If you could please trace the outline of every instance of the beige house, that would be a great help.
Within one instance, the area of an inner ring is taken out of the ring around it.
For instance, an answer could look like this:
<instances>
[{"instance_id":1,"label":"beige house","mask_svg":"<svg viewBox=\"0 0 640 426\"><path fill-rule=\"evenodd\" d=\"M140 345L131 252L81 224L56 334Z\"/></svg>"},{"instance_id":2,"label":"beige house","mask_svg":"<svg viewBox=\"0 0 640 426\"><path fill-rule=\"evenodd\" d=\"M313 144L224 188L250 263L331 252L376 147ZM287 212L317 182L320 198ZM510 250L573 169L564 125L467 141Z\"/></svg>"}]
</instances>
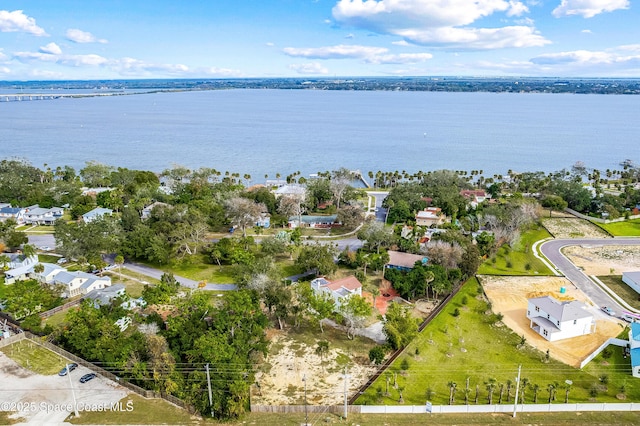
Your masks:
<instances>
[{"instance_id":1,"label":"beige house","mask_svg":"<svg viewBox=\"0 0 640 426\"><path fill-rule=\"evenodd\" d=\"M418 212L415 217L416 223L419 226L430 227L444 224L446 220L446 216L442 212L440 208L436 207L428 207L423 210Z\"/></svg>"}]
</instances>

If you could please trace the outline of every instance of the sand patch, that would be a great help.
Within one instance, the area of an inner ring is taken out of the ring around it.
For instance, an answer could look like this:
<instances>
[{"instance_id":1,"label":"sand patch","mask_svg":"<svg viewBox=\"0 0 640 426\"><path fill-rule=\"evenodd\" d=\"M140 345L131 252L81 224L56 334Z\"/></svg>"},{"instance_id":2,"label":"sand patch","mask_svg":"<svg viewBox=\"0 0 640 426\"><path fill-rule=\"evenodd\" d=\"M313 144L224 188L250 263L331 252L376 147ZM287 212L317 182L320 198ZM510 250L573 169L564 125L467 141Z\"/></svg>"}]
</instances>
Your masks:
<instances>
[{"instance_id":1,"label":"sand patch","mask_svg":"<svg viewBox=\"0 0 640 426\"><path fill-rule=\"evenodd\" d=\"M492 304L493 311L502 313L504 317L502 321L516 333L525 336L527 343L544 353L549 350L550 356L567 364L575 367L610 337L615 337L623 330L623 323L600 312L599 307L593 305L585 294L573 286L565 277L514 277L480 276L480 280L487 295ZM530 320L526 318L527 299L547 295L563 300L578 300L584 302L593 314L596 321L596 329L594 333L587 335L553 342L549 342L530 328ZM565 292L561 292L564 286Z\"/></svg>"},{"instance_id":2,"label":"sand patch","mask_svg":"<svg viewBox=\"0 0 640 426\"><path fill-rule=\"evenodd\" d=\"M578 267L582 269L587 275L620 275L624 272L635 271L640 271L640 246L573 246L565 247L562 252L566 256Z\"/></svg>"}]
</instances>

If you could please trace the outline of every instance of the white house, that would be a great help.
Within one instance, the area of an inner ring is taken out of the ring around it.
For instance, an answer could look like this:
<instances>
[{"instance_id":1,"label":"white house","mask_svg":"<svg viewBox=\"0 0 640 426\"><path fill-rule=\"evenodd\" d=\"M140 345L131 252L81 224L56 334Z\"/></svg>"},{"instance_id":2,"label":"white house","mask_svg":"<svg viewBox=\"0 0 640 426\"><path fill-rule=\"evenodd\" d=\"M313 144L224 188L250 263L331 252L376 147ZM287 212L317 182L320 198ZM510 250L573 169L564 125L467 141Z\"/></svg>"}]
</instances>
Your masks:
<instances>
[{"instance_id":1,"label":"white house","mask_svg":"<svg viewBox=\"0 0 640 426\"><path fill-rule=\"evenodd\" d=\"M429 227L436 225L441 225L445 223L446 217L442 212L440 208L436 207L428 207L423 210L418 212L415 217L416 225L420 226Z\"/></svg>"},{"instance_id":2,"label":"white house","mask_svg":"<svg viewBox=\"0 0 640 426\"><path fill-rule=\"evenodd\" d=\"M629 338L629 342L631 362L632 372L633 377L640 378L640 323L632 322L630 325Z\"/></svg>"},{"instance_id":3,"label":"white house","mask_svg":"<svg viewBox=\"0 0 640 426\"><path fill-rule=\"evenodd\" d=\"M561 302L549 296L528 299L527 318L530 318L530 327L548 341L553 341L575 337L592 333L595 329L595 323L592 315L587 311L584 303L577 301L567 301Z\"/></svg>"},{"instance_id":4,"label":"white house","mask_svg":"<svg viewBox=\"0 0 640 426\"><path fill-rule=\"evenodd\" d=\"M5 266L9 269L13 269L20 268L25 266L34 265L38 262L38 256L34 255L28 257L21 253L4 253L9 259Z\"/></svg>"},{"instance_id":5,"label":"white house","mask_svg":"<svg viewBox=\"0 0 640 426\"><path fill-rule=\"evenodd\" d=\"M154 208L162 206L168 206L168 204L161 202L157 201L143 208L141 212L141 219L145 220L149 218Z\"/></svg>"},{"instance_id":6,"label":"white house","mask_svg":"<svg viewBox=\"0 0 640 426\"><path fill-rule=\"evenodd\" d=\"M640 293L640 271L635 271L631 272L623 272L622 277L622 281L637 292L638 293Z\"/></svg>"},{"instance_id":7,"label":"white house","mask_svg":"<svg viewBox=\"0 0 640 426\"><path fill-rule=\"evenodd\" d=\"M16 207L15 208L3 202L3 206L0 209L0 221L5 221L9 219L13 219L18 225L24 224L24 216L25 210L24 208Z\"/></svg>"},{"instance_id":8,"label":"white house","mask_svg":"<svg viewBox=\"0 0 640 426\"><path fill-rule=\"evenodd\" d=\"M56 220L60 219L63 215L64 209L60 207L44 208L38 207L40 206L36 204L25 209L24 218L25 223L29 224L38 225L54 225Z\"/></svg>"},{"instance_id":9,"label":"white house","mask_svg":"<svg viewBox=\"0 0 640 426\"><path fill-rule=\"evenodd\" d=\"M111 277L100 277L87 273L79 271L70 272L66 271L63 271L55 275L54 280L54 284L63 286L67 297L72 297L78 295L83 295L88 293L93 290L102 289L111 285Z\"/></svg>"},{"instance_id":10,"label":"white house","mask_svg":"<svg viewBox=\"0 0 640 426\"><path fill-rule=\"evenodd\" d=\"M102 217L105 215L111 215L113 212L113 210L106 208L105 208L98 207L82 215L82 220L86 223L88 223L92 221Z\"/></svg>"},{"instance_id":11,"label":"white house","mask_svg":"<svg viewBox=\"0 0 640 426\"><path fill-rule=\"evenodd\" d=\"M317 294L327 294L333 298L336 309L339 308L343 299L350 297L355 294L362 296L362 285L357 278L352 276L334 281L329 281L322 277L314 279L311 283L312 290Z\"/></svg>"}]
</instances>

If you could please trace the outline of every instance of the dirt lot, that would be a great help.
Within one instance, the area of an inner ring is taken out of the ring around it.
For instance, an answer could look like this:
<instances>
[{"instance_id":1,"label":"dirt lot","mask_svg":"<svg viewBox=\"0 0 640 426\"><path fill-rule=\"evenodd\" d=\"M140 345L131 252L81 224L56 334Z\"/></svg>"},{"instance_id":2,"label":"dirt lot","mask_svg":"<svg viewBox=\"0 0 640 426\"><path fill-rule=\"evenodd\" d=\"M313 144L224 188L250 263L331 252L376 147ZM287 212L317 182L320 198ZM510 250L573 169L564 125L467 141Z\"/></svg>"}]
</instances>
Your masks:
<instances>
[{"instance_id":1,"label":"dirt lot","mask_svg":"<svg viewBox=\"0 0 640 426\"><path fill-rule=\"evenodd\" d=\"M587 275L620 275L624 272L635 271L640 271L640 247L636 246L571 246L563 249L563 254L569 258L576 266L581 267Z\"/></svg>"},{"instance_id":2,"label":"dirt lot","mask_svg":"<svg viewBox=\"0 0 640 426\"><path fill-rule=\"evenodd\" d=\"M252 401L256 404L274 405L295 404L302 404L304 400L304 383L303 379L306 374L307 384L307 400L309 404L326 405L333 405L342 403L344 399L344 390L343 367L348 366L349 381L348 392L349 398L376 371L375 367L371 366L368 358L363 354L348 353L344 350L329 347L329 351L323 358L315 353L315 346L311 346L295 341L282 332L275 331L269 337L271 341L271 352L266 361L272 366L268 372L258 374L256 380L260 385L260 389L252 395ZM354 362L349 362L349 357Z\"/></svg>"},{"instance_id":3,"label":"dirt lot","mask_svg":"<svg viewBox=\"0 0 640 426\"><path fill-rule=\"evenodd\" d=\"M11 418L18 419L25 424L41 425L46 424L62 424L72 411L67 405L73 405L73 399L70 387L69 377L62 377L55 375L48 376L35 374L28 370L21 367L0 351L0 380L1 388L0 399L3 411L15 411ZM85 368L79 367L70 373L78 405L81 411L84 406L90 409L96 409L100 406L109 407L123 398L128 394L127 390L105 379L99 377L83 384L79 383L79 378L90 371Z\"/></svg>"},{"instance_id":4,"label":"dirt lot","mask_svg":"<svg viewBox=\"0 0 640 426\"><path fill-rule=\"evenodd\" d=\"M547 218L543 219L543 225L556 239L575 238L606 238L610 236L598 227L585 220L574 217L568 218Z\"/></svg>"},{"instance_id":5,"label":"dirt lot","mask_svg":"<svg viewBox=\"0 0 640 426\"><path fill-rule=\"evenodd\" d=\"M492 303L494 312L500 312L504 315L503 322L519 335L524 335L528 343L543 352L549 350L552 357L575 367L610 337L615 337L622 331L623 325L622 321L611 318L602 313L597 306L593 306L586 296L563 277L510 277L482 276L481 281L487 295ZM549 295L561 300L579 300L585 302L593 314L596 321L596 331L589 335L553 342L549 342L530 329L530 321L526 318L527 298ZM566 292L561 295L560 288L565 286Z\"/></svg>"}]
</instances>

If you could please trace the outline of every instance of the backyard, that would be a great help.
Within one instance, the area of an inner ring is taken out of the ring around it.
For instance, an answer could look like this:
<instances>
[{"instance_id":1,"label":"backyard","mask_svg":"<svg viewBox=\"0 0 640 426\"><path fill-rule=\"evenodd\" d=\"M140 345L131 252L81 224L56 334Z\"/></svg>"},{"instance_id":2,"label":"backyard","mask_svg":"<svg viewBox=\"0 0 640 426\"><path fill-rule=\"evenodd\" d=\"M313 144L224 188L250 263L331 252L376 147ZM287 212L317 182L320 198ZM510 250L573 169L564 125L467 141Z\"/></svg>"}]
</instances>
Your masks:
<instances>
[{"instance_id":1,"label":"backyard","mask_svg":"<svg viewBox=\"0 0 640 426\"><path fill-rule=\"evenodd\" d=\"M477 280L473 279L467 282L444 310L429 324L392 365L355 403L362 404L398 404L402 398L403 404L423 404L429 399L435 404L448 404L452 388L455 404L464 404L466 394L470 403L476 403L487 404L491 392L494 404L499 402L502 387L503 403L513 399L515 378L520 364L522 368L522 378L528 385L524 393L525 403L532 403L537 392L538 402L547 402L550 392L557 392L557 402L564 402L565 380L570 380L574 383L570 390L569 402L584 401L615 402L621 386L625 383L625 395L634 401L640 397L640 384L631 379L629 360L612 363L592 363L588 372L571 367L532 347L502 323L502 315L492 312ZM509 397L506 390L509 383L513 384ZM609 377L607 387L602 382L603 376ZM612 374L618 371L622 374Z\"/></svg>"}]
</instances>

